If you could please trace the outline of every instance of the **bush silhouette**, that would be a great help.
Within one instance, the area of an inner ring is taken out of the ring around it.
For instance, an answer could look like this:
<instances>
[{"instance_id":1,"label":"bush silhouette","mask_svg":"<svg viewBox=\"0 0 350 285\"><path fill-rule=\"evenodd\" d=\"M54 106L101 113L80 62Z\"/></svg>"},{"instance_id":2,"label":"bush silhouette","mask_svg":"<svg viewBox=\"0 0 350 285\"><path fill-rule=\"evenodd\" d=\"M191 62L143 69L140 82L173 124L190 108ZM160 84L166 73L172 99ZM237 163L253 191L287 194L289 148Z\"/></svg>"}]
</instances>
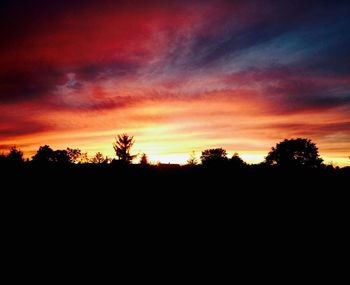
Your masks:
<instances>
[{"instance_id":1,"label":"bush silhouette","mask_svg":"<svg viewBox=\"0 0 350 285\"><path fill-rule=\"evenodd\" d=\"M247 164L240 158L238 153L234 153L234 154L230 160L230 162L229 160L231 166L236 167L241 167Z\"/></svg>"},{"instance_id":2,"label":"bush silhouette","mask_svg":"<svg viewBox=\"0 0 350 285\"><path fill-rule=\"evenodd\" d=\"M145 165L143 166L148 165L149 165L149 163L147 155L144 153L143 153L140 160L140 165Z\"/></svg>"},{"instance_id":3,"label":"bush silhouette","mask_svg":"<svg viewBox=\"0 0 350 285\"><path fill-rule=\"evenodd\" d=\"M321 166L323 160L319 156L318 149L314 143L310 139L302 138L295 139L286 139L281 142L276 144L276 147L272 147L271 151L269 153L266 158L266 163L269 165L277 165L282 167L293 168L317 168Z\"/></svg>"}]
</instances>

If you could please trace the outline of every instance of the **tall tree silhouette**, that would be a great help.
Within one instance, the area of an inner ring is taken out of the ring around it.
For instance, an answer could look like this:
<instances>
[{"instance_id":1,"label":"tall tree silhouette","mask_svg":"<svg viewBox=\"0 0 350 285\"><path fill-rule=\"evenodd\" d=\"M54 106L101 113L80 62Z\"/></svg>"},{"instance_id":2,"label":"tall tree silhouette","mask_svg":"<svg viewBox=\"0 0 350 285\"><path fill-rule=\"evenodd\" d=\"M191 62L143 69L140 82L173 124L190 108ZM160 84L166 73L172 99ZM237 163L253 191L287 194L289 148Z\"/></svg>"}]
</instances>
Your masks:
<instances>
[{"instance_id":1,"label":"tall tree silhouette","mask_svg":"<svg viewBox=\"0 0 350 285\"><path fill-rule=\"evenodd\" d=\"M227 151L221 148L217 148L215 149L208 149L203 151L201 156L200 158L203 165L215 165L222 164L228 161L227 156Z\"/></svg>"},{"instance_id":2,"label":"tall tree silhouette","mask_svg":"<svg viewBox=\"0 0 350 285\"><path fill-rule=\"evenodd\" d=\"M286 139L281 142L276 144L276 147L273 147L267 156L266 159L267 164L272 165L277 165L283 167L297 167L316 168L321 166L323 160L319 156L318 149L314 143L310 139L302 138L298 138L296 139Z\"/></svg>"},{"instance_id":3,"label":"tall tree silhouette","mask_svg":"<svg viewBox=\"0 0 350 285\"><path fill-rule=\"evenodd\" d=\"M133 136L130 136L126 134L121 134L123 135L117 135L113 144L113 147L115 151L116 155L120 161L126 164L130 164L131 162L137 155L132 155L130 154L130 150L134 143L135 142Z\"/></svg>"}]
</instances>

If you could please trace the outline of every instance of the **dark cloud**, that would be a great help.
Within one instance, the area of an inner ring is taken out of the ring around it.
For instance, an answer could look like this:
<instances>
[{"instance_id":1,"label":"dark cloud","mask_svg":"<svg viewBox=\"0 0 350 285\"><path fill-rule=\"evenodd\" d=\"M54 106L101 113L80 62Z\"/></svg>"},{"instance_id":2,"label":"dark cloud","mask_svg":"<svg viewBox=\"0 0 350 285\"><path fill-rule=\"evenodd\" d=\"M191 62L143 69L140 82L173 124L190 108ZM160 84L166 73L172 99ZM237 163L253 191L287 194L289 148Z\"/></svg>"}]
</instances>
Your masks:
<instances>
[{"instance_id":1,"label":"dark cloud","mask_svg":"<svg viewBox=\"0 0 350 285\"><path fill-rule=\"evenodd\" d=\"M15 71L15 70L8 72L5 70L0 71L0 103L15 103L36 100L46 96L52 96L58 85L63 85L68 83L70 88L78 90L82 85L81 81L94 82L104 79L123 77L135 73L140 64L136 62L114 61L109 62L93 62L78 66L65 68L50 66L39 66L34 66L29 69ZM71 73L75 75L76 80L69 82L67 76Z\"/></svg>"},{"instance_id":2,"label":"dark cloud","mask_svg":"<svg viewBox=\"0 0 350 285\"><path fill-rule=\"evenodd\" d=\"M289 134L290 137L307 137L316 139L322 138L324 141L328 139L333 144L348 142L350 138L350 121L342 121L334 123L292 123L283 123L271 124L259 125L259 127L252 128L257 132L268 129L271 133L276 134Z\"/></svg>"},{"instance_id":3,"label":"dark cloud","mask_svg":"<svg viewBox=\"0 0 350 285\"><path fill-rule=\"evenodd\" d=\"M50 68L37 68L33 67L32 69L28 70L11 71L9 72L4 71L0 72L0 103L15 103L35 100L40 98L45 95L57 85L63 82L64 78L63 74Z\"/></svg>"},{"instance_id":4,"label":"dark cloud","mask_svg":"<svg viewBox=\"0 0 350 285\"><path fill-rule=\"evenodd\" d=\"M4 123L4 119L0 121L0 136L2 139L6 139L17 138L22 136L34 134L44 132L51 130L52 130L52 127L45 123L36 121L34 120L22 118L18 118L14 120L5 120L5 122Z\"/></svg>"},{"instance_id":5,"label":"dark cloud","mask_svg":"<svg viewBox=\"0 0 350 285\"><path fill-rule=\"evenodd\" d=\"M350 93L342 93L337 90L337 82L331 83L325 83L320 80L304 77L306 78L300 78L280 80L271 86L267 86L266 93L271 98L265 98L274 102L274 104L280 106L276 111L282 114L288 112L318 111L323 110L340 107L345 107L350 111ZM350 82L346 86L349 91L350 86Z\"/></svg>"},{"instance_id":6,"label":"dark cloud","mask_svg":"<svg viewBox=\"0 0 350 285\"><path fill-rule=\"evenodd\" d=\"M193 58L189 58L197 65L206 65L211 64L217 60L225 57L229 55L232 56L246 49L269 41L295 28L299 23L301 16L306 13L310 5L304 2L299 4L288 2L281 5L281 1L261 1L252 3L248 1L239 6L235 5L224 7L228 9L225 14L213 15L212 18L207 18L203 25L202 30L195 36L193 46ZM207 29L211 30L215 28L216 32L208 34Z\"/></svg>"},{"instance_id":7,"label":"dark cloud","mask_svg":"<svg viewBox=\"0 0 350 285\"><path fill-rule=\"evenodd\" d=\"M315 72L318 70L345 73L350 69L349 52L350 37L346 32L350 25L344 16L349 9L349 5L341 1L336 4L328 1L205 1L206 8L197 12L209 16L201 19L200 28L189 36L179 34L174 23L174 28L165 27L170 30L167 57L158 63L164 73L177 65L181 73L186 70L195 71L199 68L206 67L209 73L213 64L228 56L240 56L245 50L270 41L282 35L288 35L290 31L311 30L329 29L329 23L341 38L331 38L329 43L305 60L304 65ZM109 37L103 36L100 43L89 47L78 43L84 36L89 37L88 27L84 24L79 34L68 39L68 44L72 46L67 49L63 47L63 54L59 58L60 48L45 52L45 46L18 63L16 53L11 53L13 60L7 60L0 73L0 102L16 102L35 98L52 93L56 86L64 83L67 73L75 73L77 81L73 88L79 88L82 81L95 81L102 78L119 77L136 73L138 69L148 62L147 53L135 55L135 50L131 49L130 54L125 54L116 59L109 52L104 55L99 46L104 47L105 41L109 41ZM144 13L156 8L169 9L175 7L183 13L195 13L190 9L181 11L181 7L190 7L200 1L181 2L165 1L153 1L147 4L143 1L12 1L2 1L1 42L5 50L8 43L12 49L19 50L19 59L28 47L18 44L17 38L38 36L45 38L49 36L55 40L55 35L61 39L58 43L65 43L67 35L75 35L76 27L62 25L62 19L69 21L84 15L81 20L85 22L86 12L96 11L96 15L103 11L113 10L120 11L139 10ZM190 41L190 51L184 53L186 41ZM310 43L318 41L320 46L325 43L317 37ZM339 29L333 23L338 21L343 23ZM73 20L72 25L80 25L80 21ZM85 43L101 40L92 38ZM76 38L76 47L70 42ZM115 38L123 44L125 39ZM134 39L127 39L126 46ZM80 54L85 55L78 61ZM101 35L107 32L101 29ZM93 22L92 26L94 30L94 24L101 25ZM31 46L36 44L29 41ZM204 11L217 11L208 13Z\"/></svg>"},{"instance_id":8,"label":"dark cloud","mask_svg":"<svg viewBox=\"0 0 350 285\"><path fill-rule=\"evenodd\" d=\"M348 31L350 27L350 4L345 1L336 2L328 1L247 1L238 7L234 5L226 7L228 13L216 15L206 19L201 30L192 37L192 50L187 60L187 68L210 67L214 64L223 64L222 59L239 59L249 48L258 48L262 45L269 43L283 36L285 42L280 44L287 46L297 40L301 42L293 49L297 52L305 50L309 51L308 57L304 57L305 65L309 65L309 69L315 69L319 71L348 72L349 68L349 51L350 37ZM267 55L272 59L276 56L272 53ZM215 32L207 33L214 28ZM276 63L271 59L272 64ZM290 36L294 34L294 39Z\"/></svg>"},{"instance_id":9,"label":"dark cloud","mask_svg":"<svg viewBox=\"0 0 350 285\"><path fill-rule=\"evenodd\" d=\"M317 96L315 95L310 97L303 101L303 105L305 105L315 109L322 108L320 109L326 108L343 107L347 107L350 111L350 93L349 95L341 97L333 96L332 95L326 96L325 95L321 96Z\"/></svg>"},{"instance_id":10,"label":"dark cloud","mask_svg":"<svg viewBox=\"0 0 350 285\"><path fill-rule=\"evenodd\" d=\"M141 62L130 60L131 61L113 60L115 61L104 62L100 62L91 63L71 69L70 71L76 74L77 78L86 81L95 81L101 79L107 79L111 77L116 78L122 77L128 75L136 73L137 69L141 67Z\"/></svg>"},{"instance_id":11,"label":"dark cloud","mask_svg":"<svg viewBox=\"0 0 350 285\"><path fill-rule=\"evenodd\" d=\"M348 33L350 26L350 20L348 25L337 31L340 35L344 35L333 43L328 42L328 46L321 50L310 56L307 63L309 69L315 73L324 74L335 74L340 75L349 74L350 66L350 49L348 48L350 45L350 34Z\"/></svg>"},{"instance_id":12,"label":"dark cloud","mask_svg":"<svg viewBox=\"0 0 350 285\"><path fill-rule=\"evenodd\" d=\"M53 101L47 104L47 109L51 109L59 111L59 110L82 111L87 112L85 111L97 112L107 110L116 110L121 109L131 106L141 101L131 97L122 97L124 98L117 97L109 98L101 100L88 100L84 99L71 102L63 101L56 101L58 102Z\"/></svg>"},{"instance_id":13,"label":"dark cloud","mask_svg":"<svg viewBox=\"0 0 350 285\"><path fill-rule=\"evenodd\" d=\"M308 111L320 111L335 108L341 108L343 113L350 113L350 77L337 74L321 74L317 71L311 70L306 66L277 66L263 69L251 69L229 75L224 78L224 82L234 90L257 89L256 95L252 100L259 100L267 105L270 112L281 115Z\"/></svg>"}]
</instances>

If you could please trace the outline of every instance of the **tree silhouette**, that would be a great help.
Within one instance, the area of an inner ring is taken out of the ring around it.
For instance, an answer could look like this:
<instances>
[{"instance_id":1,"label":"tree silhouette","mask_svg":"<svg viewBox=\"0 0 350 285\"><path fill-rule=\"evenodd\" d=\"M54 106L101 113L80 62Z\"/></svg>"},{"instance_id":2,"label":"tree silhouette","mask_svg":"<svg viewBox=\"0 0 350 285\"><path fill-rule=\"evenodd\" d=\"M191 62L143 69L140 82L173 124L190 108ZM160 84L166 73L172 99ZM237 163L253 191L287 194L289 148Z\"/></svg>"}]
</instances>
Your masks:
<instances>
[{"instance_id":1,"label":"tree silhouette","mask_svg":"<svg viewBox=\"0 0 350 285\"><path fill-rule=\"evenodd\" d=\"M193 166L198 164L198 160L195 155L195 151L192 151L187 161L187 165Z\"/></svg>"},{"instance_id":2,"label":"tree silhouette","mask_svg":"<svg viewBox=\"0 0 350 285\"><path fill-rule=\"evenodd\" d=\"M49 147L51 146L45 145L44 146L40 146L37 152L32 158L33 162L42 164L55 162L55 157L54 150Z\"/></svg>"},{"instance_id":3,"label":"tree silhouette","mask_svg":"<svg viewBox=\"0 0 350 285\"><path fill-rule=\"evenodd\" d=\"M149 165L149 163L147 155L144 153L143 153L140 160L140 164L146 166L144 165Z\"/></svg>"},{"instance_id":4,"label":"tree silhouette","mask_svg":"<svg viewBox=\"0 0 350 285\"><path fill-rule=\"evenodd\" d=\"M107 158L104 158L103 154L101 152L97 152L93 158L92 157L91 162L96 164L105 163L107 162Z\"/></svg>"},{"instance_id":5,"label":"tree silhouette","mask_svg":"<svg viewBox=\"0 0 350 285\"><path fill-rule=\"evenodd\" d=\"M80 149L76 148L78 149L73 149L68 147L66 150L67 152L68 158L69 156L69 161L72 163L76 163L81 162L81 158L83 154Z\"/></svg>"},{"instance_id":6,"label":"tree silhouette","mask_svg":"<svg viewBox=\"0 0 350 285\"><path fill-rule=\"evenodd\" d=\"M37 152L32 158L33 162L40 164L54 163L63 164L68 164L72 162L69 152L66 150L58 150L54 151L52 148L47 145L43 146L40 146L38 151Z\"/></svg>"},{"instance_id":7,"label":"tree silhouette","mask_svg":"<svg viewBox=\"0 0 350 285\"><path fill-rule=\"evenodd\" d=\"M316 168L321 166L323 160L319 156L318 149L314 143L312 143L310 139L302 138L298 138L296 139L286 139L281 142L276 144L276 147L273 147L266 158L266 163L270 165L277 165L282 167L286 167L290 168L297 167Z\"/></svg>"},{"instance_id":8,"label":"tree silhouette","mask_svg":"<svg viewBox=\"0 0 350 285\"><path fill-rule=\"evenodd\" d=\"M60 164L68 164L72 162L68 152L67 150L58 150L54 151L54 162Z\"/></svg>"},{"instance_id":9,"label":"tree silhouette","mask_svg":"<svg viewBox=\"0 0 350 285\"><path fill-rule=\"evenodd\" d=\"M113 147L115 151L116 155L120 161L126 164L130 164L131 162L137 155L132 155L130 154L130 150L134 143L134 141L133 136L130 136L126 134L121 134L123 135L117 135L117 138L115 138L115 142L113 143Z\"/></svg>"},{"instance_id":10,"label":"tree silhouette","mask_svg":"<svg viewBox=\"0 0 350 285\"><path fill-rule=\"evenodd\" d=\"M11 164L19 164L24 162L23 156L23 152L16 148L18 147L14 146L10 149L10 150L9 154L6 157L7 161Z\"/></svg>"},{"instance_id":11,"label":"tree silhouette","mask_svg":"<svg viewBox=\"0 0 350 285\"><path fill-rule=\"evenodd\" d=\"M86 152L82 152L80 156L77 161L77 163L81 164L85 163L89 163L90 159L88 157L88 153Z\"/></svg>"},{"instance_id":12,"label":"tree silhouette","mask_svg":"<svg viewBox=\"0 0 350 285\"><path fill-rule=\"evenodd\" d=\"M228 161L227 156L227 151L221 148L217 148L215 149L208 149L203 151L201 156L200 158L203 165L215 165L222 164Z\"/></svg>"}]
</instances>

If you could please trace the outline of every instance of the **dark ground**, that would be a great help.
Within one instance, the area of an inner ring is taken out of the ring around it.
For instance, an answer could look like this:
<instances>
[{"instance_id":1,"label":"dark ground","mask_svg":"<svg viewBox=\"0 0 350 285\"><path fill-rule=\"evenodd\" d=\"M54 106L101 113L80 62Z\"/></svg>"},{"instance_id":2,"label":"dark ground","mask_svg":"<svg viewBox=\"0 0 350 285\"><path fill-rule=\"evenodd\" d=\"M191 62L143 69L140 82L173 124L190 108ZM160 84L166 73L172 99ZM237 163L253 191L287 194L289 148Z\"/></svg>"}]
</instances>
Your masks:
<instances>
[{"instance_id":1,"label":"dark ground","mask_svg":"<svg viewBox=\"0 0 350 285\"><path fill-rule=\"evenodd\" d=\"M131 165L127 166L100 164L37 165L29 163L15 166L8 166L1 168L3 191L36 192L34 191L59 192L68 194L90 192L98 194L106 193L127 194L131 192L140 193L175 193L187 195L206 192L218 195L222 193L238 194L252 191L259 194L266 193L308 193L322 191L333 193L347 191L350 179L350 167L338 169L331 168L319 169L283 169L275 167L249 166L237 168L228 166L222 167L184 166L180 167L175 165L149 166Z\"/></svg>"},{"instance_id":2,"label":"dark ground","mask_svg":"<svg viewBox=\"0 0 350 285\"><path fill-rule=\"evenodd\" d=\"M285 267L279 260L293 260L309 269L309 257L323 262L326 254L343 251L343 240L346 236L349 212L349 190L350 168L321 170L285 170L274 168L248 167L243 169L226 168L180 167L142 167L135 165L128 167L120 167L113 165L96 165L38 166L26 164L2 169L1 201L3 244L10 252L8 260L27 255L26 264L32 263L31 258L38 255L39 248L44 259L60 256L65 263L74 264L75 260L68 257L75 254L80 259L90 260L93 255L110 255L113 260L122 257L122 262L130 262L136 258L144 264L149 264L148 259L155 256L154 248L160 261L166 258L175 259L191 266L190 256L203 260L214 254L221 260L236 259L244 264L254 259L261 265L266 263L266 259L274 258L277 266ZM210 261L216 264L217 258Z\"/></svg>"}]
</instances>

